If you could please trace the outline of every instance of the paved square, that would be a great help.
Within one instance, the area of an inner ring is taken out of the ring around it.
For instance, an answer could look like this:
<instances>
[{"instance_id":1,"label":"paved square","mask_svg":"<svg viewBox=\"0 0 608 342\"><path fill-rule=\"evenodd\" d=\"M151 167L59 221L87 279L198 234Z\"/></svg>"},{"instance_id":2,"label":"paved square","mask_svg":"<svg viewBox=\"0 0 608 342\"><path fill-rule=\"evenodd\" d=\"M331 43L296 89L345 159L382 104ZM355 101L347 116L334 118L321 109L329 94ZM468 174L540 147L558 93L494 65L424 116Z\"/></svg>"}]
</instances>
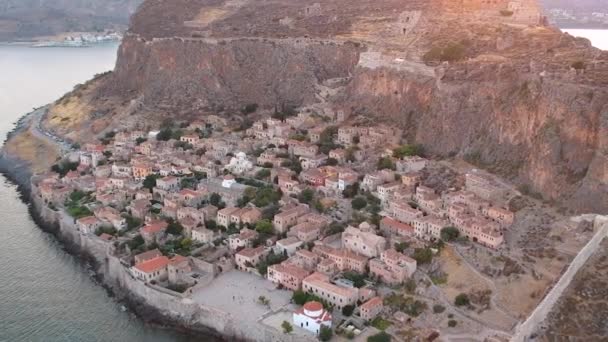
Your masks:
<instances>
[{"instance_id":1,"label":"paved square","mask_svg":"<svg viewBox=\"0 0 608 342\"><path fill-rule=\"evenodd\" d=\"M252 274L234 270L220 275L215 279L206 287L197 291L192 294L192 299L197 303L216 308L232 315L238 320L256 322L265 313L278 310L288 304L291 299L291 291L281 290L277 290L274 284L267 280ZM260 304L258 300L259 296L264 296L270 300L270 307Z\"/></svg>"}]
</instances>

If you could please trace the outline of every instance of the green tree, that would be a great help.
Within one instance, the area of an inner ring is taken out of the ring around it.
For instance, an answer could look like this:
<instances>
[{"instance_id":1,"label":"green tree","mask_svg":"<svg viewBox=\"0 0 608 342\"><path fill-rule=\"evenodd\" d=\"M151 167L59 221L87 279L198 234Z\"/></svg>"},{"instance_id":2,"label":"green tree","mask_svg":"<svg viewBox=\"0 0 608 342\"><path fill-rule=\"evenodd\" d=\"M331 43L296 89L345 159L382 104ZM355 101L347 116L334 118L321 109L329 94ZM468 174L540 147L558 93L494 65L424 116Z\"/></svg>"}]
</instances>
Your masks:
<instances>
[{"instance_id":1,"label":"green tree","mask_svg":"<svg viewBox=\"0 0 608 342\"><path fill-rule=\"evenodd\" d=\"M292 326L289 322L285 321L283 321L281 325L282 328L284 333L287 334L291 333L293 331L293 327Z\"/></svg>"},{"instance_id":2,"label":"green tree","mask_svg":"<svg viewBox=\"0 0 608 342\"><path fill-rule=\"evenodd\" d=\"M159 141L167 141L171 139L172 135L172 129L170 128L164 128L160 130L161 131L157 134L156 139Z\"/></svg>"},{"instance_id":3,"label":"green tree","mask_svg":"<svg viewBox=\"0 0 608 342\"><path fill-rule=\"evenodd\" d=\"M359 190L359 184L360 183L356 182L355 183L351 185L347 185L343 191L342 194L345 198L352 198L357 195L357 194Z\"/></svg>"},{"instance_id":4,"label":"green tree","mask_svg":"<svg viewBox=\"0 0 608 342\"><path fill-rule=\"evenodd\" d=\"M193 243L192 239L188 238L185 238L181 240L180 245L181 249L185 250L186 251L190 251L190 250L192 247Z\"/></svg>"},{"instance_id":5,"label":"green tree","mask_svg":"<svg viewBox=\"0 0 608 342\"><path fill-rule=\"evenodd\" d=\"M419 265L432 262L433 254L430 248L415 248L413 256L412 254L412 258L416 260L418 265Z\"/></svg>"},{"instance_id":6,"label":"green tree","mask_svg":"<svg viewBox=\"0 0 608 342\"><path fill-rule=\"evenodd\" d=\"M384 157L379 160L377 165L377 169L380 170L386 169L395 170L395 166L391 158L387 157Z\"/></svg>"},{"instance_id":7,"label":"green tree","mask_svg":"<svg viewBox=\"0 0 608 342\"><path fill-rule=\"evenodd\" d=\"M353 286L360 288L364 286L365 284L365 276L361 274L354 272L345 272L343 275L344 278L349 280L353 282Z\"/></svg>"},{"instance_id":8,"label":"green tree","mask_svg":"<svg viewBox=\"0 0 608 342\"><path fill-rule=\"evenodd\" d=\"M264 179L268 179L269 178L271 174L270 170L266 169L263 169L256 172L255 177L256 179L260 179L260 180Z\"/></svg>"},{"instance_id":9,"label":"green tree","mask_svg":"<svg viewBox=\"0 0 608 342\"><path fill-rule=\"evenodd\" d=\"M183 230L183 227L179 222L172 220L171 219L166 230L167 233L176 236L181 234Z\"/></svg>"},{"instance_id":10,"label":"green tree","mask_svg":"<svg viewBox=\"0 0 608 342\"><path fill-rule=\"evenodd\" d=\"M148 189L151 190L156 186L156 182L160 177L160 176L155 174L151 174L147 176L146 177L143 182L143 187Z\"/></svg>"},{"instance_id":11,"label":"green tree","mask_svg":"<svg viewBox=\"0 0 608 342\"><path fill-rule=\"evenodd\" d=\"M339 163L337 159L333 158L328 158L326 162L326 165L333 166L339 165L337 164Z\"/></svg>"},{"instance_id":12,"label":"green tree","mask_svg":"<svg viewBox=\"0 0 608 342\"><path fill-rule=\"evenodd\" d=\"M260 233L263 234L272 234L273 232L273 225L271 221L267 219L263 219L259 221L256 224L255 230Z\"/></svg>"},{"instance_id":13,"label":"green tree","mask_svg":"<svg viewBox=\"0 0 608 342\"><path fill-rule=\"evenodd\" d=\"M138 234L132 239L127 242L127 244L130 250L132 251L143 245L145 242L142 236Z\"/></svg>"},{"instance_id":14,"label":"green tree","mask_svg":"<svg viewBox=\"0 0 608 342\"><path fill-rule=\"evenodd\" d=\"M448 242L452 241L458 238L460 233L458 229L454 227L450 226L449 227L445 227L441 229L440 235L442 240Z\"/></svg>"},{"instance_id":15,"label":"green tree","mask_svg":"<svg viewBox=\"0 0 608 342\"><path fill-rule=\"evenodd\" d=\"M351 316L354 311L355 307L352 305L345 305L342 310L342 314L345 316Z\"/></svg>"},{"instance_id":16,"label":"green tree","mask_svg":"<svg viewBox=\"0 0 608 342\"><path fill-rule=\"evenodd\" d=\"M293 292L292 297L293 302L298 305L303 305L307 302L308 298L308 294L301 290L297 290Z\"/></svg>"},{"instance_id":17,"label":"green tree","mask_svg":"<svg viewBox=\"0 0 608 342\"><path fill-rule=\"evenodd\" d=\"M184 177L186 178L182 178L180 182L181 187L184 189L188 188L189 189L195 189L197 184L197 182L196 178Z\"/></svg>"},{"instance_id":18,"label":"green tree","mask_svg":"<svg viewBox=\"0 0 608 342\"><path fill-rule=\"evenodd\" d=\"M332 329L326 326L322 325L319 332L319 339L324 342L330 341L333 335L333 333Z\"/></svg>"},{"instance_id":19,"label":"green tree","mask_svg":"<svg viewBox=\"0 0 608 342\"><path fill-rule=\"evenodd\" d=\"M396 251L402 253L409 247L409 243L407 242L398 242L400 243L395 243L394 247Z\"/></svg>"},{"instance_id":20,"label":"green tree","mask_svg":"<svg viewBox=\"0 0 608 342\"><path fill-rule=\"evenodd\" d=\"M246 115L249 114L256 112L258 108L259 107L257 103L252 103L244 106L242 110L241 109L242 114Z\"/></svg>"},{"instance_id":21,"label":"green tree","mask_svg":"<svg viewBox=\"0 0 608 342\"><path fill-rule=\"evenodd\" d=\"M216 206L216 207L220 207L221 202L222 204L222 199L220 195L217 193L213 193L210 195L209 202L210 204Z\"/></svg>"},{"instance_id":22,"label":"green tree","mask_svg":"<svg viewBox=\"0 0 608 342\"><path fill-rule=\"evenodd\" d=\"M298 200L302 203L310 204L313 200L315 195L314 191L311 189L308 188L304 190L298 195Z\"/></svg>"},{"instance_id":23,"label":"green tree","mask_svg":"<svg viewBox=\"0 0 608 342\"><path fill-rule=\"evenodd\" d=\"M353 209L358 210L360 210L366 207L367 206L367 202L365 198L363 197L356 197L351 201L351 205Z\"/></svg>"},{"instance_id":24,"label":"green tree","mask_svg":"<svg viewBox=\"0 0 608 342\"><path fill-rule=\"evenodd\" d=\"M261 208L269 205L278 203L282 196L281 190L276 190L271 186L266 186L268 187L257 188L255 198L253 202L256 206Z\"/></svg>"},{"instance_id":25,"label":"green tree","mask_svg":"<svg viewBox=\"0 0 608 342\"><path fill-rule=\"evenodd\" d=\"M468 295L464 293L461 293L455 297L455 301L454 302L456 306L467 306L471 303L470 302Z\"/></svg>"},{"instance_id":26,"label":"green tree","mask_svg":"<svg viewBox=\"0 0 608 342\"><path fill-rule=\"evenodd\" d=\"M405 144L393 150L393 157L400 159L406 156L411 156L420 155L422 149L420 145Z\"/></svg>"}]
</instances>

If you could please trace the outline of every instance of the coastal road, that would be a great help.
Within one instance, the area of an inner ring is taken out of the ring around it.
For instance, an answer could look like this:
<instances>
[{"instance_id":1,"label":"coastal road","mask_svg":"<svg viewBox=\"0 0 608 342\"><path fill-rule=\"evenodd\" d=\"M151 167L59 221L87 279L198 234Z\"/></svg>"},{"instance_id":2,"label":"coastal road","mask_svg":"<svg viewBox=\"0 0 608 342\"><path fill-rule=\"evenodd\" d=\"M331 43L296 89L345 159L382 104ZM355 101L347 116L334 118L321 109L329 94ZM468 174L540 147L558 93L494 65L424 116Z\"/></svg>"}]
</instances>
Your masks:
<instances>
[{"instance_id":1,"label":"coastal road","mask_svg":"<svg viewBox=\"0 0 608 342\"><path fill-rule=\"evenodd\" d=\"M46 106L35 110L32 114L31 123L29 127L30 133L39 139L47 141L50 144L58 146L61 150L61 154L65 154L74 151L73 145L69 142L56 135L49 131L44 129L42 125L42 120L48 112L48 106Z\"/></svg>"}]
</instances>

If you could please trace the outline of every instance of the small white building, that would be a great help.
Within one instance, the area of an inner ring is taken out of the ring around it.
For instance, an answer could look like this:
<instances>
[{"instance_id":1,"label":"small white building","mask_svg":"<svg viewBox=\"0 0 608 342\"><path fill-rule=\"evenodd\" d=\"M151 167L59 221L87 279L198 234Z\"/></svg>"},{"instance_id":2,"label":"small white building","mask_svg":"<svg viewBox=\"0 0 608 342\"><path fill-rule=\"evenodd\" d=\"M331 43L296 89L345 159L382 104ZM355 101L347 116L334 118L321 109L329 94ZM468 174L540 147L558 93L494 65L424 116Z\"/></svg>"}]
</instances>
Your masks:
<instances>
[{"instance_id":1,"label":"small white building","mask_svg":"<svg viewBox=\"0 0 608 342\"><path fill-rule=\"evenodd\" d=\"M316 301L312 301L305 304L304 306L293 313L293 324L316 334L319 334L322 325L331 328L332 324L332 318L330 313L324 309L322 304Z\"/></svg>"},{"instance_id":2,"label":"small white building","mask_svg":"<svg viewBox=\"0 0 608 342\"><path fill-rule=\"evenodd\" d=\"M298 239L296 236L291 236L280 240L276 242L276 245L274 251L278 254L286 254L287 256L291 256L295 254L298 249L302 246L303 242Z\"/></svg>"},{"instance_id":3,"label":"small white building","mask_svg":"<svg viewBox=\"0 0 608 342\"><path fill-rule=\"evenodd\" d=\"M253 169L254 163L248 159L244 152L238 152L235 157L232 157L229 163L226 167L229 171L235 174L242 174L249 171Z\"/></svg>"},{"instance_id":4,"label":"small white building","mask_svg":"<svg viewBox=\"0 0 608 342\"><path fill-rule=\"evenodd\" d=\"M192 230L192 240L203 243L209 243L213 242L213 238L214 234L213 231L210 230L203 227L198 227Z\"/></svg>"}]
</instances>

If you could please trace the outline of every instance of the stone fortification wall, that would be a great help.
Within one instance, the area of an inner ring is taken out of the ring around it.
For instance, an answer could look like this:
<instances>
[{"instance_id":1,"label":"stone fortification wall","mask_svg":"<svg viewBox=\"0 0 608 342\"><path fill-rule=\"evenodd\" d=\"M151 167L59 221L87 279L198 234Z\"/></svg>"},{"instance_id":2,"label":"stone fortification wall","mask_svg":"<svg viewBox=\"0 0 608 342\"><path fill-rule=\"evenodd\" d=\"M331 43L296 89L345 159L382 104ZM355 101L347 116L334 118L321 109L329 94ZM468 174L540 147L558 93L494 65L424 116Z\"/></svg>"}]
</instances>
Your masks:
<instances>
[{"instance_id":1,"label":"stone fortification wall","mask_svg":"<svg viewBox=\"0 0 608 342\"><path fill-rule=\"evenodd\" d=\"M249 340L275 342L289 342L302 341L302 336L287 335L277 330L261 324L253 329L249 326L243 326L232 315L217 309L196 303L186 296L166 289L160 289L154 286L141 282L132 276L127 265L124 265L118 257L112 255L113 245L93 235L84 235L79 232L73 219L63 212L49 209L39 195L36 187L32 185L31 199L34 213L43 222L48 226L56 228L58 237L65 243L93 258L98 265L97 273L103 280L104 284L116 292L123 293L128 297L130 302L138 302L155 309L169 321L176 322L188 328L216 333L232 340Z\"/></svg>"},{"instance_id":2,"label":"stone fortification wall","mask_svg":"<svg viewBox=\"0 0 608 342\"><path fill-rule=\"evenodd\" d=\"M594 226L597 231L590 241L582 248L560 279L537 307L527 319L527 320L517 327L515 335L511 339L512 342L519 342L530 341L538 326L542 323L558 301L573 279L576 274L599 247L601 242L608 234L608 216L601 216L597 215L594 220Z\"/></svg>"}]
</instances>

